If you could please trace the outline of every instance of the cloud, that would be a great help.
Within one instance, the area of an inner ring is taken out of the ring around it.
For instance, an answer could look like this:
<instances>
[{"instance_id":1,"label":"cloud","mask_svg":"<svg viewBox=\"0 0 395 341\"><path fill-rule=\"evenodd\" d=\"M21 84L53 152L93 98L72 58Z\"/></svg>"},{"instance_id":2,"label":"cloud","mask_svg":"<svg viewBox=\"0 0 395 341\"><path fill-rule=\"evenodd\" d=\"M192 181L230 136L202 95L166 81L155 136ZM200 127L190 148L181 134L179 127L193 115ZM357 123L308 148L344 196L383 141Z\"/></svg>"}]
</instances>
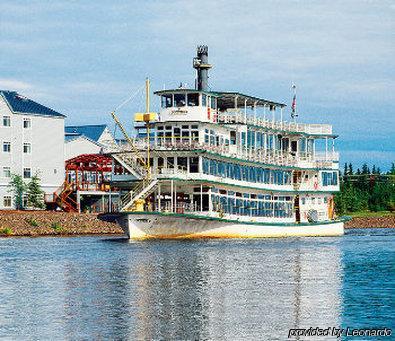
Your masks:
<instances>
[{"instance_id":1,"label":"cloud","mask_svg":"<svg viewBox=\"0 0 395 341\"><path fill-rule=\"evenodd\" d=\"M34 88L33 84L28 83L17 79L6 79L2 78L4 79L0 79L0 89L5 90L11 90L22 91L29 90L33 88Z\"/></svg>"}]
</instances>

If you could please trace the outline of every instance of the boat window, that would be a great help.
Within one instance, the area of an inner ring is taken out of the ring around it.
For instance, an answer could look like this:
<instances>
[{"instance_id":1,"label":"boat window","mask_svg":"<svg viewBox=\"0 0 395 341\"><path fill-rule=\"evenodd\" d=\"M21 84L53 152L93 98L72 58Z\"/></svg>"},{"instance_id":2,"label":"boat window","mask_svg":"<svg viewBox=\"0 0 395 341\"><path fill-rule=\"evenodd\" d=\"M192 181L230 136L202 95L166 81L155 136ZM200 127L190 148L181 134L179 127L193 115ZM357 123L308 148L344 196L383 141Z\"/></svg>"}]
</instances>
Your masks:
<instances>
[{"instance_id":1,"label":"boat window","mask_svg":"<svg viewBox=\"0 0 395 341\"><path fill-rule=\"evenodd\" d=\"M174 157L168 157L167 160L167 168L172 168L170 169L174 168Z\"/></svg>"},{"instance_id":2,"label":"boat window","mask_svg":"<svg viewBox=\"0 0 395 341\"><path fill-rule=\"evenodd\" d=\"M185 97L186 97L185 94L174 94L174 106L179 107L185 106L186 102Z\"/></svg>"},{"instance_id":3,"label":"boat window","mask_svg":"<svg viewBox=\"0 0 395 341\"><path fill-rule=\"evenodd\" d=\"M211 97L211 108L216 109L216 98L215 97Z\"/></svg>"},{"instance_id":4,"label":"boat window","mask_svg":"<svg viewBox=\"0 0 395 341\"><path fill-rule=\"evenodd\" d=\"M198 129L198 125L193 125L192 124L191 129Z\"/></svg>"},{"instance_id":5,"label":"boat window","mask_svg":"<svg viewBox=\"0 0 395 341\"><path fill-rule=\"evenodd\" d=\"M207 104L207 96L204 94L202 94L202 106L206 106Z\"/></svg>"},{"instance_id":6,"label":"boat window","mask_svg":"<svg viewBox=\"0 0 395 341\"><path fill-rule=\"evenodd\" d=\"M230 144L232 145L236 145L236 131L230 131Z\"/></svg>"},{"instance_id":7,"label":"boat window","mask_svg":"<svg viewBox=\"0 0 395 341\"><path fill-rule=\"evenodd\" d=\"M199 104L199 94L197 93L190 93L187 95L188 101L188 106L198 106Z\"/></svg>"},{"instance_id":8,"label":"boat window","mask_svg":"<svg viewBox=\"0 0 395 341\"><path fill-rule=\"evenodd\" d=\"M182 125L182 129L189 129L189 126L187 125Z\"/></svg>"},{"instance_id":9,"label":"boat window","mask_svg":"<svg viewBox=\"0 0 395 341\"><path fill-rule=\"evenodd\" d=\"M161 157L159 157L158 160L158 168L160 169L164 167L164 159Z\"/></svg>"},{"instance_id":10,"label":"boat window","mask_svg":"<svg viewBox=\"0 0 395 341\"><path fill-rule=\"evenodd\" d=\"M162 102L162 108L172 107L173 103L172 96L171 94L167 95L163 95L161 98Z\"/></svg>"},{"instance_id":11,"label":"boat window","mask_svg":"<svg viewBox=\"0 0 395 341\"><path fill-rule=\"evenodd\" d=\"M177 161L178 169L187 170L187 157L177 157Z\"/></svg>"},{"instance_id":12,"label":"boat window","mask_svg":"<svg viewBox=\"0 0 395 341\"><path fill-rule=\"evenodd\" d=\"M193 131L191 132L192 136L191 134L192 137L192 140L197 141L199 140L199 131Z\"/></svg>"},{"instance_id":13,"label":"boat window","mask_svg":"<svg viewBox=\"0 0 395 341\"><path fill-rule=\"evenodd\" d=\"M157 130L163 130L163 126L157 126Z\"/></svg>"},{"instance_id":14,"label":"boat window","mask_svg":"<svg viewBox=\"0 0 395 341\"><path fill-rule=\"evenodd\" d=\"M189 168L189 172L192 173L198 173L199 171L199 158L197 157L191 157L190 159Z\"/></svg>"}]
</instances>

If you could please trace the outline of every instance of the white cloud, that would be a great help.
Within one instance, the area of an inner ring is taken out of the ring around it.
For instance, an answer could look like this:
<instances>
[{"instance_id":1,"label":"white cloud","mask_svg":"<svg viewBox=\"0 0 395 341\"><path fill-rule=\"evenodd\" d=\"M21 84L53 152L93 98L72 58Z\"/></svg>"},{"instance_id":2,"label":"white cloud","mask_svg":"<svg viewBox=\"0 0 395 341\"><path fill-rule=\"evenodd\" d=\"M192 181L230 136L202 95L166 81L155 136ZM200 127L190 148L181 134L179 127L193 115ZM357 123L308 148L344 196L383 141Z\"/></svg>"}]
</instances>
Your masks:
<instances>
[{"instance_id":1,"label":"white cloud","mask_svg":"<svg viewBox=\"0 0 395 341\"><path fill-rule=\"evenodd\" d=\"M29 83L15 79L6 79L2 78L4 79L0 79L0 89L5 90L10 90L23 91L32 89L34 86L30 83Z\"/></svg>"}]
</instances>

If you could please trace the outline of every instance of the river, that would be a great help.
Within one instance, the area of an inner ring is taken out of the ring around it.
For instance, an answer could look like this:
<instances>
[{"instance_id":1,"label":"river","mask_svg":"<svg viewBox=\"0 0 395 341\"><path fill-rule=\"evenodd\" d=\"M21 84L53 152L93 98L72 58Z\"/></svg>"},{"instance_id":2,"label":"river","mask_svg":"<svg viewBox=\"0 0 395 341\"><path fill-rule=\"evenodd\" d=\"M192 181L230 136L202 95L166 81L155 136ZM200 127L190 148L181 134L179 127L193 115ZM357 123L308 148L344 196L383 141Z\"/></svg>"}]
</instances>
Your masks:
<instances>
[{"instance_id":1,"label":"river","mask_svg":"<svg viewBox=\"0 0 395 341\"><path fill-rule=\"evenodd\" d=\"M376 327L394 328L395 248L395 229L349 229L344 237L229 240L129 241L116 237L0 238L0 338L15 340L60 340L64 339L131 340L169 339L260 340L286 340L290 328L329 327L371 328ZM336 339L335 335L318 339Z\"/></svg>"}]
</instances>

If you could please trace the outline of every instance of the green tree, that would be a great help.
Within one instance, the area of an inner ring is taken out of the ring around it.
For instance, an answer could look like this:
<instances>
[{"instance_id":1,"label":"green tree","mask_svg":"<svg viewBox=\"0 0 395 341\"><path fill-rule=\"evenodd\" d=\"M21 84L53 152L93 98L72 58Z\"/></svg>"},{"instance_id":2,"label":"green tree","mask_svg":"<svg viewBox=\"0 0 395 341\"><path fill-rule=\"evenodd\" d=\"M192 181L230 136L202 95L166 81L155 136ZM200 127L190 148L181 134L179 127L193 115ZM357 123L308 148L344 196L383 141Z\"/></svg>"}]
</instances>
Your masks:
<instances>
[{"instance_id":1,"label":"green tree","mask_svg":"<svg viewBox=\"0 0 395 341\"><path fill-rule=\"evenodd\" d=\"M344 175L348 175L348 165L349 164L345 163L344 168Z\"/></svg>"},{"instance_id":2,"label":"green tree","mask_svg":"<svg viewBox=\"0 0 395 341\"><path fill-rule=\"evenodd\" d=\"M14 202L16 209L20 210L24 208L23 203L23 197L26 190L26 185L21 175L13 174L11 174L11 179L9 183L9 188L10 186L9 192L12 193Z\"/></svg>"},{"instance_id":3,"label":"green tree","mask_svg":"<svg viewBox=\"0 0 395 341\"><path fill-rule=\"evenodd\" d=\"M349 175L353 175L353 167L351 163L349 163L348 169L348 173Z\"/></svg>"},{"instance_id":4,"label":"green tree","mask_svg":"<svg viewBox=\"0 0 395 341\"><path fill-rule=\"evenodd\" d=\"M45 209L44 196L44 192L41 188L40 183L40 179L37 173L31 179L27 186L27 195L28 203L29 207L40 209Z\"/></svg>"}]
</instances>

